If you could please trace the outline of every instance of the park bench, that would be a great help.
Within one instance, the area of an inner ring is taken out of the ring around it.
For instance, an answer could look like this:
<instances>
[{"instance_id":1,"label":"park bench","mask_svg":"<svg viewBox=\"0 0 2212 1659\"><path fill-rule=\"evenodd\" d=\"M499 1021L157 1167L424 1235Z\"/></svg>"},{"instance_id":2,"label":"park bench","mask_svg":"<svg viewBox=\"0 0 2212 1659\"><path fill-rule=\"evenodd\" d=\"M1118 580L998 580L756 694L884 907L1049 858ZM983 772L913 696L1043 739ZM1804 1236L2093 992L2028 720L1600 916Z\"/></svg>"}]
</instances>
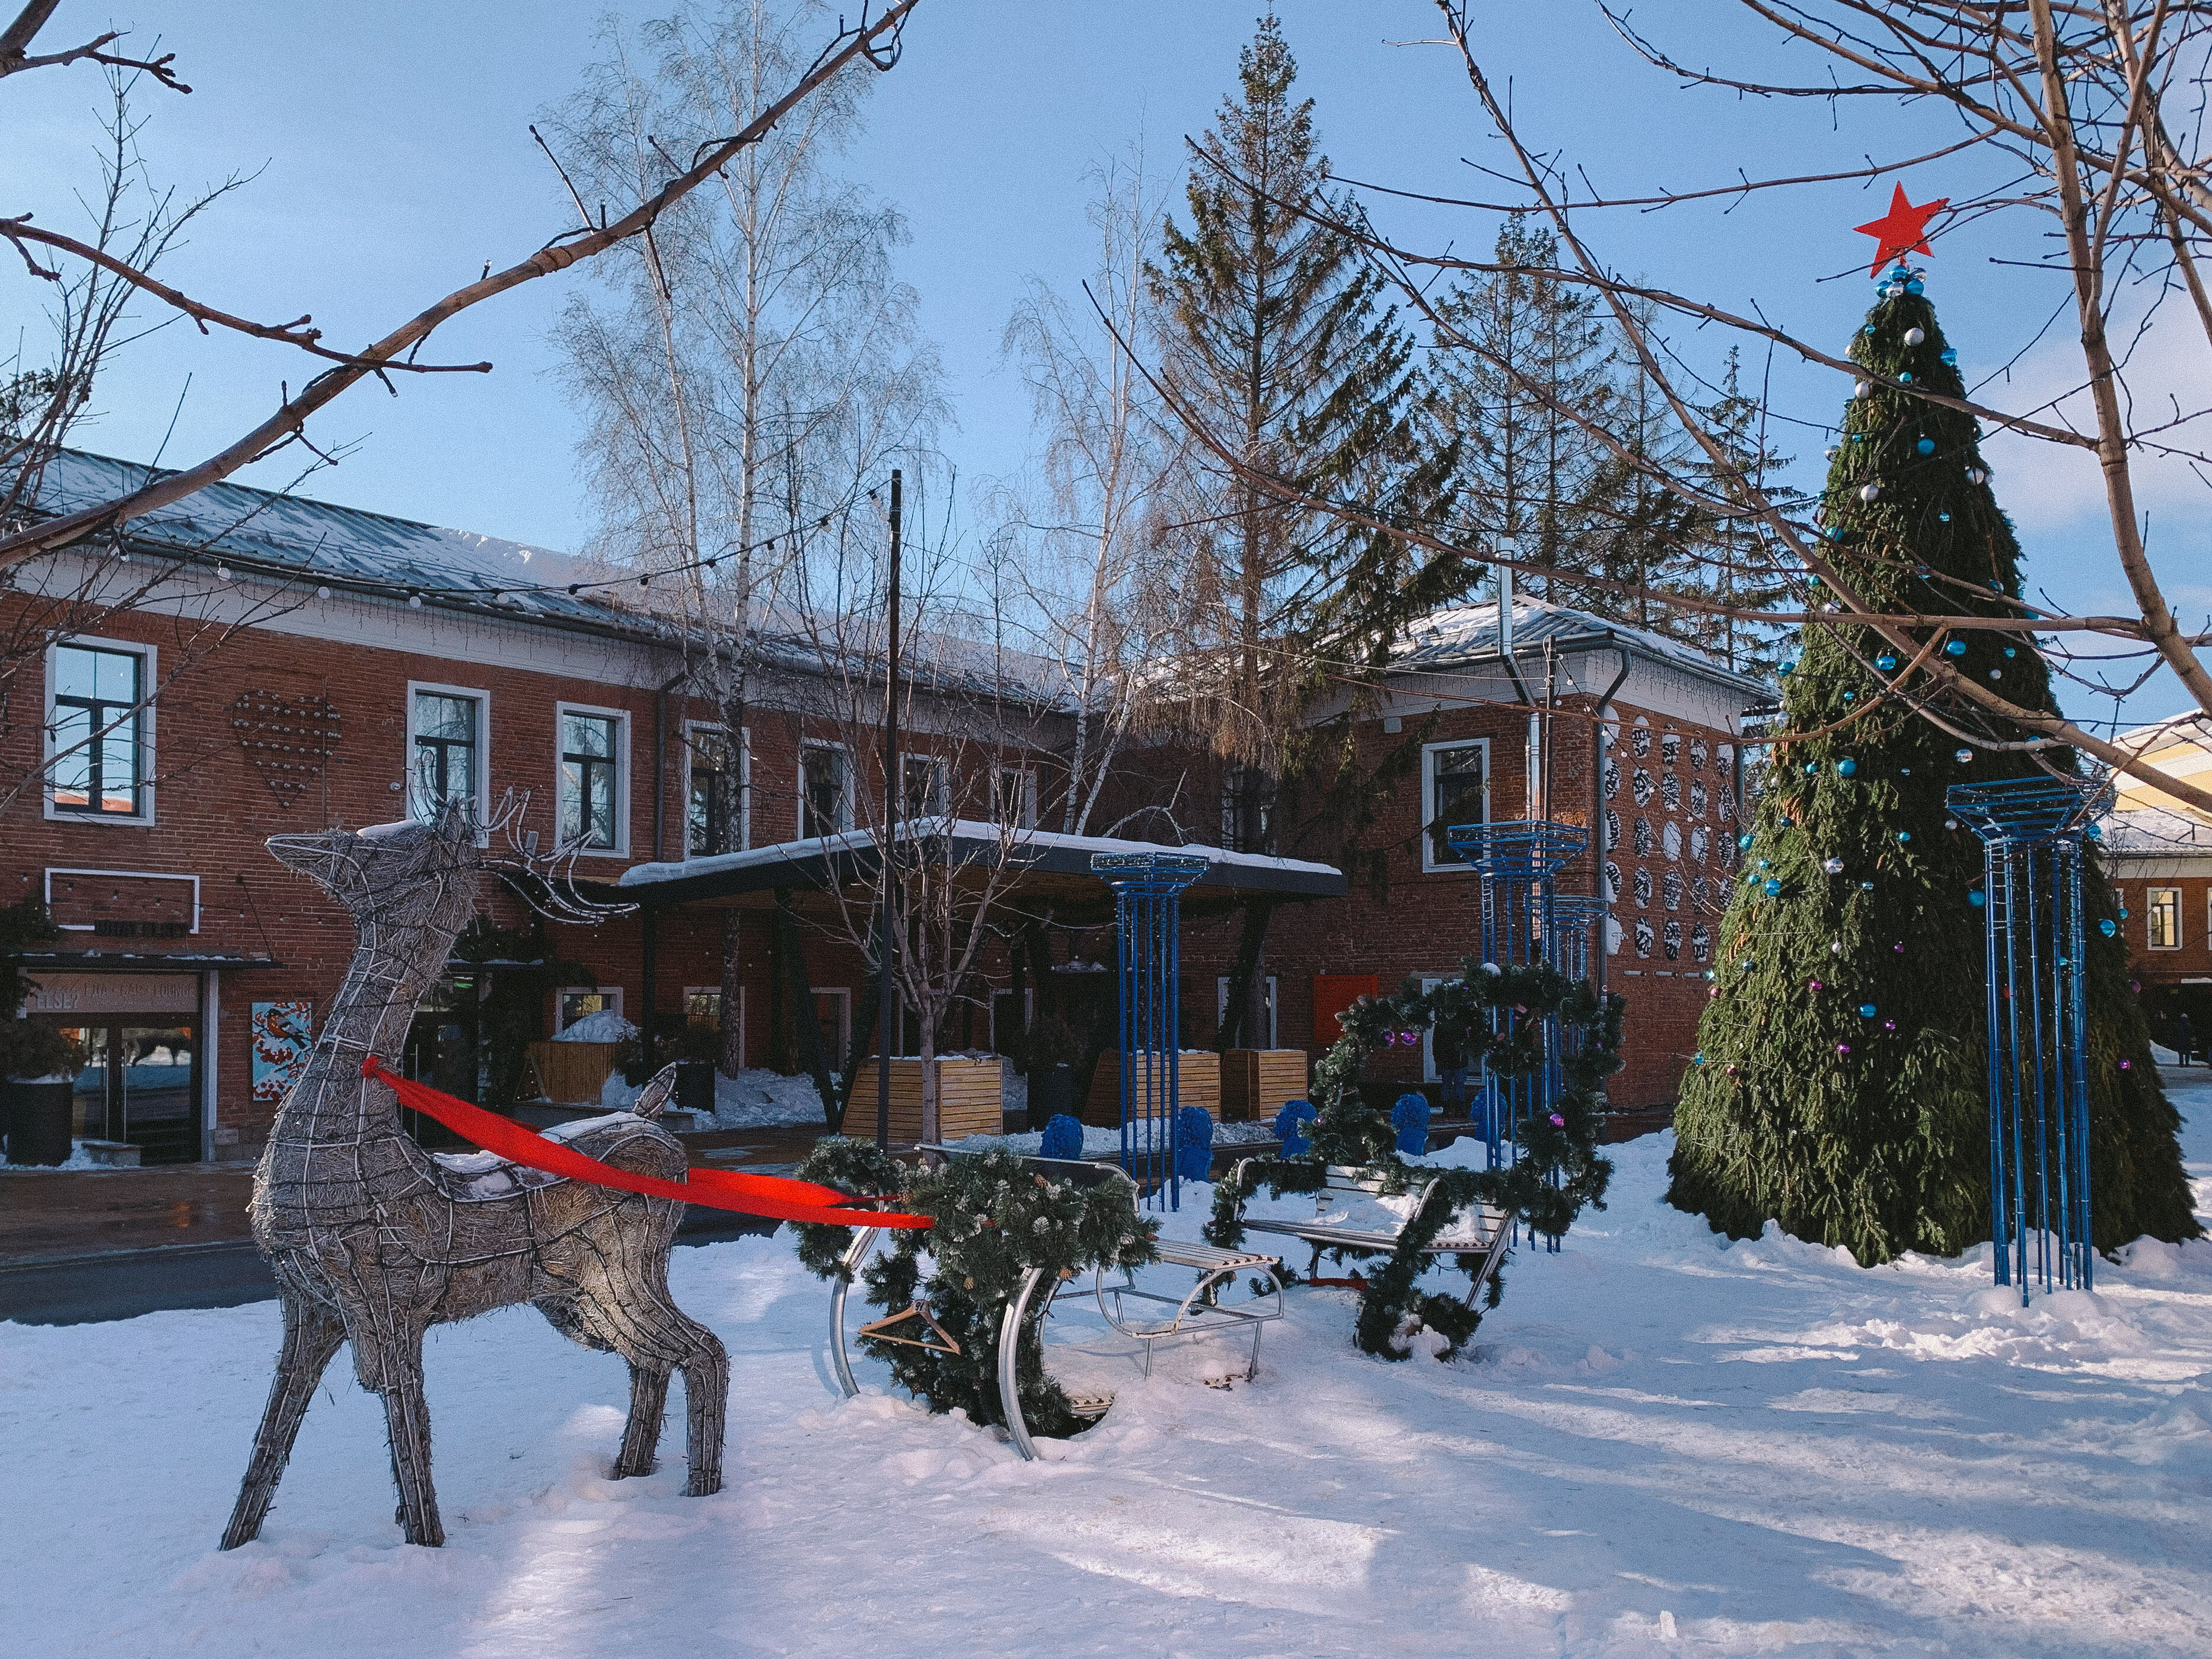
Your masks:
<instances>
[{"instance_id":1,"label":"park bench","mask_svg":"<svg viewBox=\"0 0 2212 1659\"><path fill-rule=\"evenodd\" d=\"M1030 1268L1006 1309L1000 1330L998 1389L1010 1438L1025 1461L1037 1455L1021 1410L1017 1377L1018 1337L1028 1319L1047 1317L1054 1303L1069 1296L1091 1295L1110 1329L1139 1344L1146 1376L1151 1374L1153 1345L1171 1336L1249 1330L1253 1343L1243 1381L1256 1374L1263 1324L1282 1316L1279 1258L1260 1251L1224 1249L1204 1242L1163 1237L1158 1241L1159 1264L1193 1273L1192 1287L1179 1297L1137 1287L1133 1273L1123 1272L1119 1283L1109 1283L1105 1268L1097 1268L1088 1291L1066 1281L1046 1286L1043 1268ZM1089 1188L1109 1180L1135 1183L1115 1164L1030 1158L1023 1162L1041 1174ZM860 1393L845 1346L845 1310L851 1278L840 1276L831 1291L831 1358L839 1386L848 1398ZM1210 1294L1247 1273L1263 1278L1268 1289L1253 1300L1262 1306L1224 1304ZM858 1231L843 1259L848 1274L855 1277L880 1238L882 1229ZM1112 1401L1109 1396L1072 1399L1079 1415L1103 1415ZM1133 1317L1128 1304L1141 1301L1174 1309L1165 1317ZM924 1145L920 1151L957 1157L957 1149Z\"/></svg>"},{"instance_id":2,"label":"park bench","mask_svg":"<svg viewBox=\"0 0 2212 1659\"><path fill-rule=\"evenodd\" d=\"M1399 1248L1405 1221L1389 1226L1360 1224L1340 1212L1344 1203L1359 1197L1379 1199L1389 1195L1384 1182L1357 1168L1332 1165L1326 1169L1324 1186L1315 1194L1316 1212L1312 1218L1250 1218L1242 1223L1246 1231L1295 1237L1313 1246L1313 1269L1316 1271L1323 1251L1389 1255ZM1454 1255L1479 1256L1467 1301L1472 1306L1499 1266L1514 1231L1511 1215L1486 1204L1461 1212L1423 1251L1429 1255ZM1400 1194L1412 1198L1407 1218L1419 1214L1436 1183L1433 1178ZM1241 1192L1243 1170L1251 1160L1243 1160L1232 1170L1230 1179Z\"/></svg>"}]
</instances>

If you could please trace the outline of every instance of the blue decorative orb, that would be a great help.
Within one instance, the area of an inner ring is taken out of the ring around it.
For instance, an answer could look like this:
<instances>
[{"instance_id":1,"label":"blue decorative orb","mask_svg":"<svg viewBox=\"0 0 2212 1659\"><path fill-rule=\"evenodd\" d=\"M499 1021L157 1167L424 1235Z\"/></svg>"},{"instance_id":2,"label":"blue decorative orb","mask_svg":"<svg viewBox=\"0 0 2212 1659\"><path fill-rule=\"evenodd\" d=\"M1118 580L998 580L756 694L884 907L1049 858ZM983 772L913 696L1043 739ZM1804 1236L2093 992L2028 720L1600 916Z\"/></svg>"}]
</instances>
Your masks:
<instances>
[{"instance_id":1,"label":"blue decorative orb","mask_svg":"<svg viewBox=\"0 0 2212 1659\"><path fill-rule=\"evenodd\" d=\"M1942 512L1938 514L1939 522L1948 523L1952 516L1947 512Z\"/></svg>"},{"instance_id":2,"label":"blue decorative orb","mask_svg":"<svg viewBox=\"0 0 2212 1659\"><path fill-rule=\"evenodd\" d=\"M1856 701L1856 691L1847 690L1843 695L1843 700L1846 704Z\"/></svg>"},{"instance_id":3,"label":"blue decorative orb","mask_svg":"<svg viewBox=\"0 0 2212 1659\"><path fill-rule=\"evenodd\" d=\"M2084 832L2086 837L2092 840L2102 840L2101 826L2091 824L2085 828Z\"/></svg>"},{"instance_id":4,"label":"blue decorative orb","mask_svg":"<svg viewBox=\"0 0 2212 1659\"><path fill-rule=\"evenodd\" d=\"M2100 921L2099 928L2101 934L2107 938L2114 937L2118 931L2118 925L2113 920L2107 918Z\"/></svg>"},{"instance_id":5,"label":"blue decorative orb","mask_svg":"<svg viewBox=\"0 0 2212 1659\"><path fill-rule=\"evenodd\" d=\"M1963 747L1954 751L1954 760L1960 764L1970 763L1973 757L1973 752L1971 749Z\"/></svg>"},{"instance_id":6,"label":"blue decorative orb","mask_svg":"<svg viewBox=\"0 0 2212 1659\"><path fill-rule=\"evenodd\" d=\"M1275 1115L1272 1125L1280 1143L1282 1154L1286 1157L1302 1157L1311 1152L1311 1143L1304 1133L1304 1126L1313 1121L1318 1115L1310 1102L1304 1099L1294 1099L1285 1103Z\"/></svg>"},{"instance_id":7,"label":"blue decorative orb","mask_svg":"<svg viewBox=\"0 0 2212 1659\"><path fill-rule=\"evenodd\" d=\"M1946 644L1944 648L1946 654L1954 657L1960 657L1966 653L1966 647L1963 641L1953 640Z\"/></svg>"},{"instance_id":8,"label":"blue decorative orb","mask_svg":"<svg viewBox=\"0 0 2212 1659\"><path fill-rule=\"evenodd\" d=\"M1897 666L1897 659L1892 654L1885 653L1876 659L1875 665L1879 671L1885 672L1893 672Z\"/></svg>"},{"instance_id":9,"label":"blue decorative orb","mask_svg":"<svg viewBox=\"0 0 2212 1659\"><path fill-rule=\"evenodd\" d=\"M1941 354L1941 359L1945 364L1955 367L1958 361L1958 354L1954 349L1947 348Z\"/></svg>"},{"instance_id":10,"label":"blue decorative orb","mask_svg":"<svg viewBox=\"0 0 2212 1659\"><path fill-rule=\"evenodd\" d=\"M1814 587L1822 586L1822 579L1816 574L1808 576L1808 586Z\"/></svg>"},{"instance_id":11,"label":"blue decorative orb","mask_svg":"<svg viewBox=\"0 0 2212 1659\"><path fill-rule=\"evenodd\" d=\"M1898 377L1899 383L1910 383L1914 378L1909 371L1900 371Z\"/></svg>"},{"instance_id":12,"label":"blue decorative orb","mask_svg":"<svg viewBox=\"0 0 2212 1659\"><path fill-rule=\"evenodd\" d=\"M1787 675L1794 672L1796 665L1795 660L1784 660L1779 665L1778 672L1783 675Z\"/></svg>"},{"instance_id":13,"label":"blue decorative orb","mask_svg":"<svg viewBox=\"0 0 2212 1659\"><path fill-rule=\"evenodd\" d=\"M1848 778L1855 775L1858 769L1855 759L1847 757L1838 763L1837 770L1840 775Z\"/></svg>"},{"instance_id":14,"label":"blue decorative orb","mask_svg":"<svg viewBox=\"0 0 2212 1659\"><path fill-rule=\"evenodd\" d=\"M1758 861L1757 867L1762 870L1771 867L1771 860L1764 858Z\"/></svg>"},{"instance_id":15,"label":"blue decorative orb","mask_svg":"<svg viewBox=\"0 0 2212 1659\"><path fill-rule=\"evenodd\" d=\"M1705 1063L1705 1056L1703 1051L1698 1051L1692 1056L1693 1064L1702 1066Z\"/></svg>"},{"instance_id":16,"label":"blue decorative orb","mask_svg":"<svg viewBox=\"0 0 2212 1659\"><path fill-rule=\"evenodd\" d=\"M1916 447L1917 453L1923 455L1929 455L1934 453L1935 445L1933 439L1923 437L1917 441Z\"/></svg>"},{"instance_id":17,"label":"blue decorative orb","mask_svg":"<svg viewBox=\"0 0 2212 1659\"><path fill-rule=\"evenodd\" d=\"M1910 842L1912 838L1911 832L1905 830L1898 831L1897 839L1901 843Z\"/></svg>"},{"instance_id":18,"label":"blue decorative orb","mask_svg":"<svg viewBox=\"0 0 2212 1659\"><path fill-rule=\"evenodd\" d=\"M1919 278L1916 277L1907 281L1905 285L1907 295L1917 297L1924 294L1924 284Z\"/></svg>"},{"instance_id":19,"label":"blue decorative orb","mask_svg":"<svg viewBox=\"0 0 2212 1659\"><path fill-rule=\"evenodd\" d=\"M1212 1152L1213 1121L1201 1107L1185 1107L1177 1112L1174 1169L1178 1180L1184 1182L1205 1182L1210 1177Z\"/></svg>"},{"instance_id":20,"label":"blue decorative orb","mask_svg":"<svg viewBox=\"0 0 2212 1659\"><path fill-rule=\"evenodd\" d=\"M2003 648L2003 655L2009 659L2016 656L2016 648L2009 646Z\"/></svg>"},{"instance_id":21,"label":"blue decorative orb","mask_svg":"<svg viewBox=\"0 0 2212 1659\"><path fill-rule=\"evenodd\" d=\"M1749 833L1741 834L1738 839L1738 844L1740 850L1747 850L1752 846L1753 840L1753 835Z\"/></svg>"},{"instance_id":22,"label":"blue decorative orb","mask_svg":"<svg viewBox=\"0 0 2212 1659\"><path fill-rule=\"evenodd\" d=\"M1782 890L1782 884L1778 879L1769 878L1764 884L1764 890L1768 896L1778 896Z\"/></svg>"},{"instance_id":23,"label":"blue decorative orb","mask_svg":"<svg viewBox=\"0 0 2212 1659\"><path fill-rule=\"evenodd\" d=\"M1986 895L1978 890L1970 890L1967 900L1972 907L1978 908L1982 908L1987 903Z\"/></svg>"},{"instance_id":24,"label":"blue decorative orb","mask_svg":"<svg viewBox=\"0 0 2212 1659\"><path fill-rule=\"evenodd\" d=\"M1868 1003L1858 1006L1858 1012L1862 1018L1874 1018L1878 1012L1875 1004Z\"/></svg>"},{"instance_id":25,"label":"blue decorative orb","mask_svg":"<svg viewBox=\"0 0 2212 1659\"><path fill-rule=\"evenodd\" d=\"M1420 1093L1408 1091L1397 1097L1391 1114L1391 1123L1395 1134L1395 1149L1402 1157L1419 1157L1426 1153L1431 1108L1429 1101Z\"/></svg>"},{"instance_id":26,"label":"blue decorative orb","mask_svg":"<svg viewBox=\"0 0 2212 1659\"><path fill-rule=\"evenodd\" d=\"M1040 1152L1042 1157L1056 1159L1080 1159L1083 1150L1083 1126L1077 1117L1063 1114L1053 1115L1044 1128Z\"/></svg>"},{"instance_id":27,"label":"blue decorative orb","mask_svg":"<svg viewBox=\"0 0 2212 1659\"><path fill-rule=\"evenodd\" d=\"M1819 769L1817 763L1808 763L1804 765L1804 772L1808 775L1816 774Z\"/></svg>"}]
</instances>

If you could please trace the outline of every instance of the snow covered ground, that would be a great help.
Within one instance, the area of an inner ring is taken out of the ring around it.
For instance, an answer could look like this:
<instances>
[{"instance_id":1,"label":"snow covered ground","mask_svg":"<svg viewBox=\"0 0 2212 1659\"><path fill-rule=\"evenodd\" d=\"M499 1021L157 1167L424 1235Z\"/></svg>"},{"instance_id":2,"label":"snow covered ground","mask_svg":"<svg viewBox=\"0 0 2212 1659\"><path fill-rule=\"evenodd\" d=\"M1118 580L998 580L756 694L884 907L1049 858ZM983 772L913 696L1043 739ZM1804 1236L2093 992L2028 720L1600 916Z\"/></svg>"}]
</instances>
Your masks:
<instances>
[{"instance_id":1,"label":"snow covered ground","mask_svg":"<svg viewBox=\"0 0 2212 1659\"><path fill-rule=\"evenodd\" d=\"M1348 1292L1294 1291L1256 1382L1226 1391L1161 1378L1126 1389L1100 1427L1027 1466L990 1434L880 1392L838 1401L822 1352L824 1292L775 1238L676 1251L676 1293L730 1345L733 1368L728 1489L711 1500L684 1499L680 1406L652 1478L606 1481L627 1392L620 1362L571 1346L526 1310L435 1333L428 1361L448 1547L434 1553L398 1542L380 1411L339 1364L316 1400L262 1543L216 1553L277 1346L274 1304L64 1328L0 1327L0 1595L12 1651L62 1656L296 1655L456 1659L679 1653L907 1656L1711 1655L2203 1656L2212 1638L2212 1244L2137 1248L2089 1294L2018 1302L1990 1288L1985 1255L1865 1270L1780 1237L1730 1246L1660 1203L1667 1138L1620 1146L1612 1208L1578 1224L1559 1255L1522 1253L1469 1359L1386 1365L1351 1350ZM2183 1091L2202 1208L2212 1209L2212 1073L2169 1072Z\"/></svg>"}]
</instances>

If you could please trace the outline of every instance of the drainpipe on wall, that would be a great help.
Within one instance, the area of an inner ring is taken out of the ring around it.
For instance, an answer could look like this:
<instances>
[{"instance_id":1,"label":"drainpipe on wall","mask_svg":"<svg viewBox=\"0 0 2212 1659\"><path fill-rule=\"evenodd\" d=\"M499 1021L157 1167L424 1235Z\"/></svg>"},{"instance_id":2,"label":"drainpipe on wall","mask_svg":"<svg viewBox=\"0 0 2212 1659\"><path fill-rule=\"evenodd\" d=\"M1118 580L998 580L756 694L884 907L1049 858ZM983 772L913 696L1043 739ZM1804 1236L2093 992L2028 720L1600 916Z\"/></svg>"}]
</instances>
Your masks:
<instances>
[{"instance_id":1,"label":"drainpipe on wall","mask_svg":"<svg viewBox=\"0 0 2212 1659\"><path fill-rule=\"evenodd\" d=\"M1541 721L1533 698L1515 660L1513 639L1514 572L1508 565L1495 566L1498 613L1498 641L1501 658L1522 708L1528 710L1524 757L1524 784L1527 791L1525 817L1532 819L1540 815ZM1517 557L1517 542L1509 538L1498 541L1500 557Z\"/></svg>"},{"instance_id":2,"label":"drainpipe on wall","mask_svg":"<svg viewBox=\"0 0 2212 1659\"><path fill-rule=\"evenodd\" d=\"M1593 892L1601 899L1606 899L1603 854L1608 850L1604 833L1603 779L1606 754L1607 719L1613 698L1630 675L1633 657L1629 647L1616 635L1611 636L1620 659L1619 672L1598 700L1593 748L1595 763L1592 775L1592 844L1595 848ZM1610 915L1609 907L1600 914L1592 955L1595 966L1592 982L1601 1000L1607 992Z\"/></svg>"}]
</instances>

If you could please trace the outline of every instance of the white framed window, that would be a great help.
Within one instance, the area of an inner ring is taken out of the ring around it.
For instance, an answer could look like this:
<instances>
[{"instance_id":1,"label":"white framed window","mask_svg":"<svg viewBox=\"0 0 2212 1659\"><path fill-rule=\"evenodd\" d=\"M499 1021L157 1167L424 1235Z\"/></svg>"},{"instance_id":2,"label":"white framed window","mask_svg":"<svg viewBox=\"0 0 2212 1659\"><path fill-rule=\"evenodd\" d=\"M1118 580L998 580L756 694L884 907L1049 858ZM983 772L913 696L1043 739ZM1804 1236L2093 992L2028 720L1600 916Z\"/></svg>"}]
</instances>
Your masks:
<instances>
[{"instance_id":1,"label":"white framed window","mask_svg":"<svg viewBox=\"0 0 2212 1659\"><path fill-rule=\"evenodd\" d=\"M854 826L854 787L849 754L842 744L811 740L801 746L798 799L798 836L804 840L844 833Z\"/></svg>"},{"instance_id":2,"label":"white framed window","mask_svg":"<svg viewBox=\"0 0 2212 1659\"><path fill-rule=\"evenodd\" d=\"M2179 950L2182 946L2181 923L2181 889L2170 887L2153 887L2146 890L2147 944L2150 950Z\"/></svg>"},{"instance_id":3,"label":"white framed window","mask_svg":"<svg viewBox=\"0 0 2212 1659\"><path fill-rule=\"evenodd\" d=\"M1227 850L1255 853L1273 852L1273 782L1258 769L1236 768L1224 778L1221 793L1221 845Z\"/></svg>"},{"instance_id":4,"label":"white framed window","mask_svg":"<svg viewBox=\"0 0 2212 1659\"><path fill-rule=\"evenodd\" d=\"M45 816L49 818L143 826L155 823L153 775L155 720L150 689L157 683L155 647L85 635L50 645L46 654Z\"/></svg>"},{"instance_id":5,"label":"white framed window","mask_svg":"<svg viewBox=\"0 0 2212 1659\"><path fill-rule=\"evenodd\" d=\"M1258 1046L1272 1049L1279 1046L1279 977L1273 975L1267 976L1265 985L1265 1042ZM1218 976L1217 980L1217 1031L1226 1023L1231 981L1227 976ZM1247 1032L1247 1046L1251 1046Z\"/></svg>"},{"instance_id":6,"label":"white framed window","mask_svg":"<svg viewBox=\"0 0 2212 1659\"><path fill-rule=\"evenodd\" d=\"M489 694L479 689L411 681L408 684L407 765L409 816L426 821L447 801L459 802L467 808L479 827L489 822Z\"/></svg>"},{"instance_id":7,"label":"white framed window","mask_svg":"<svg viewBox=\"0 0 2212 1659\"><path fill-rule=\"evenodd\" d=\"M994 823L1018 829L1033 829L1037 826L1037 776L1034 768L996 764L992 772L992 812Z\"/></svg>"},{"instance_id":8,"label":"white framed window","mask_svg":"<svg viewBox=\"0 0 2212 1659\"><path fill-rule=\"evenodd\" d=\"M628 854L629 836L629 719L626 711L559 702L555 710L557 814L556 839L561 846L589 856L623 856Z\"/></svg>"},{"instance_id":9,"label":"white framed window","mask_svg":"<svg viewBox=\"0 0 2212 1659\"><path fill-rule=\"evenodd\" d=\"M1422 826L1422 866L1425 872L1457 872L1473 874L1473 867L1453 853L1447 836L1452 827L1488 822L1489 738L1424 744L1422 751L1421 795Z\"/></svg>"},{"instance_id":10,"label":"white framed window","mask_svg":"<svg viewBox=\"0 0 2212 1659\"><path fill-rule=\"evenodd\" d=\"M950 798L950 775L948 762L942 757L925 755L906 755L900 757L902 781L900 816L902 819L944 816L948 811Z\"/></svg>"},{"instance_id":11,"label":"white framed window","mask_svg":"<svg viewBox=\"0 0 2212 1659\"><path fill-rule=\"evenodd\" d=\"M746 849L750 847L751 757L750 728L741 730L735 757L736 775L732 791L730 770L732 758L726 726L708 722L688 722L684 729L686 823L686 857L699 857Z\"/></svg>"},{"instance_id":12,"label":"white framed window","mask_svg":"<svg viewBox=\"0 0 2212 1659\"><path fill-rule=\"evenodd\" d=\"M622 1015L623 995L622 987L562 987L558 994L558 1029L564 1031L580 1020L592 1014L611 1011L618 1018Z\"/></svg>"}]
</instances>

